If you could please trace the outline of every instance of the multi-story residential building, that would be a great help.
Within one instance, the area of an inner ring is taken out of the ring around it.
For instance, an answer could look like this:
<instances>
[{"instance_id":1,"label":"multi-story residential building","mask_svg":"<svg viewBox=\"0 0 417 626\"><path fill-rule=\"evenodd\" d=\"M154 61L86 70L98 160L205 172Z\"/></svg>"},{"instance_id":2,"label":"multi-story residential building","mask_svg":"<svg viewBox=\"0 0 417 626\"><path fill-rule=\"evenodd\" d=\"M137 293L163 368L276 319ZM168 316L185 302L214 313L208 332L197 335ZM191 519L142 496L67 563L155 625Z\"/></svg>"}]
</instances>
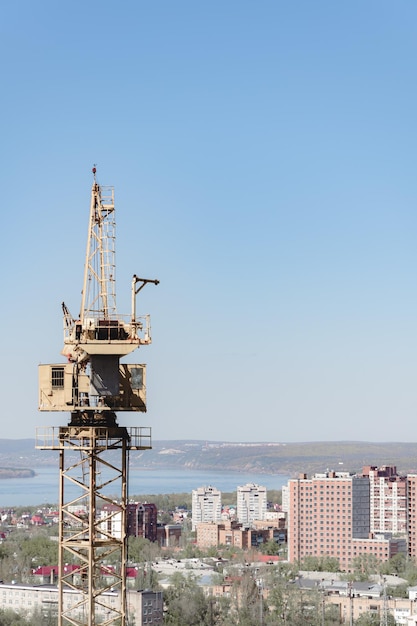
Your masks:
<instances>
[{"instance_id":1,"label":"multi-story residential building","mask_svg":"<svg viewBox=\"0 0 417 626\"><path fill-rule=\"evenodd\" d=\"M196 527L196 543L199 548L205 548L219 546L233 546L242 549L257 548L262 544L271 541L278 543L285 541L285 530L279 528L278 525L273 526L248 528L235 521L227 521L220 523L199 523Z\"/></svg>"},{"instance_id":2,"label":"multi-story residential building","mask_svg":"<svg viewBox=\"0 0 417 626\"><path fill-rule=\"evenodd\" d=\"M218 535L218 545L233 546L245 550L251 546L251 536L249 528L242 528L242 524L235 522L228 522L218 526L219 530Z\"/></svg>"},{"instance_id":3,"label":"multi-story residential building","mask_svg":"<svg viewBox=\"0 0 417 626\"><path fill-rule=\"evenodd\" d=\"M283 485L282 488L282 504L281 508L284 513L288 513L289 507L289 489L288 485Z\"/></svg>"},{"instance_id":4,"label":"multi-story residential building","mask_svg":"<svg viewBox=\"0 0 417 626\"><path fill-rule=\"evenodd\" d=\"M202 548L217 547L219 539L219 527L225 525L224 523L222 524L211 522L203 522L196 525L196 544L198 548Z\"/></svg>"},{"instance_id":5,"label":"multi-story residential building","mask_svg":"<svg viewBox=\"0 0 417 626\"><path fill-rule=\"evenodd\" d=\"M214 487L210 486L204 486L192 491L192 530L195 530L198 523L205 522L221 522L221 492Z\"/></svg>"},{"instance_id":6,"label":"multi-story residential building","mask_svg":"<svg viewBox=\"0 0 417 626\"><path fill-rule=\"evenodd\" d=\"M300 561L307 556L322 556L327 555L337 557L343 570L352 559L351 539L352 535L352 478L348 473L336 472L329 472L325 474L317 474L309 480L306 474L301 474L298 479L289 480L288 541L288 561ZM369 531L369 516L367 529L363 536L367 538ZM361 479L367 482L369 490L369 479Z\"/></svg>"},{"instance_id":7,"label":"multi-story residential building","mask_svg":"<svg viewBox=\"0 0 417 626\"><path fill-rule=\"evenodd\" d=\"M372 466L367 466L363 467L362 476L368 476L370 485L370 532L390 532L395 535L405 535L407 531L407 477L398 475L396 466L391 466L385 465L380 467Z\"/></svg>"},{"instance_id":8,"label":"multi-story residential building","mask_svg":"<svg viewBox=\"0 0 417 626\"><path fill-rule=\"evenodd\" d=\"M130 536L143 537L153 542L157 541L157 509L155 504L149 503L129 503L127 507L127 534ZM119 504L105 504L100 513L102 521L100 525L102 530L109 532L112 536L120 538L122 530L121 525L122 516Z\"/></svg>"},{"instance_id":9,"label":"multi-story residential building","mask_svg":"<svg viewBox=\"0 0 417 626\"><path fill-rule=\"evenodd\" d=\"M235 521L226 521L222 523L202 523L197 525L197 547L206 547L222 545L223 546L233 546L242 549L248 549L250 546L250 531L247 529L242 529L242 525Z\"/></svg>"},{"instance_id":10,"label":"multi-story residential building","mask_svg":"<svg viewBox=\"0 0 417 626\"><path fill-rule=\"evenodd\" d=\"M155 504L151 503L129 503L127 507L127 534L130 536L143 537L153 542L157 541L157 508Z\"/></svg>"},{"instance_id":11,"label":"multi-story residential building","mask_svg":"<svg viewBox=\"0 0 417 626\"><path fill-rule=\"evenodd\" d=\"M250 525L255 520L264 520L266 516L267 506L267 492L265 487L252 483L245 484L247 485L237 487L237 518L240 523L244 525Z\"/></svg>"},{"instance_id":12,"label":"multi-story residential building","mask_svg":"<svg viewBox=\"0 0 417 626\"><path fill-rule=\"evenodd\" d=\"M252 529L255 530L273 530L273 535L272 539L278 543L287 543L287 515L283 512L277 513L275 518L270 518L267 515L267 519L263 521L255 520L252 524Z\"/></svg>"},{"instance_id":13,"label":"multi-story residential building","mask_svg":"<svg viewBox=\"0 0 417 626\"><path fill-rule=\"evenodd\" d=\"M408 544L408 554L411 559L417 559L417 474L409 474L407 477L407 502L408 510L407 514L408 522L407 534Z\"/></svg>"},{"instance_id":14,"label":"multi-story residential building","mask_svg":"<svg viewBox=\"0 0 417 626\"><path fill-rule=\"evenodd\" d=\"M8 584L0 583L0 609L10 609L30 615L37 609L41 610L45 617L51 614L56 616L58 609L58 588L52 585L34 586L18 584ZM163 597L161 592L128 590L127 595L127 612L130 620L137 626L148 624L158 625L163 623ZM121 594L113 590L103 593L103 602L97 604L97 619L103 621L113 616L113 612L119 611L121 606ZM64 589L63 597L64 609L68 606L74 606L78 597L81 603L81 595L80 590Z\"/></svg>"},{"instance_id":15,"label":"multi-story residential building","mask_svg":"<svg viewBox=\"0 0 417 626\"><path fill-rule=\"evenodd\" d=\"M307 556L330 556L338 559L341 569L345 570L349 569L354 558L364 553L374 553L380 560L387 561L394 553L405 550L404 541L399 543L384 535L373 536L370 529L370 485L368 476L352 476L346 472L327 472L323 474L317 474L310 479L304 473L297 479L289 480L288 543L288 561L300 561Z\"/></svg>"}]
</instances>

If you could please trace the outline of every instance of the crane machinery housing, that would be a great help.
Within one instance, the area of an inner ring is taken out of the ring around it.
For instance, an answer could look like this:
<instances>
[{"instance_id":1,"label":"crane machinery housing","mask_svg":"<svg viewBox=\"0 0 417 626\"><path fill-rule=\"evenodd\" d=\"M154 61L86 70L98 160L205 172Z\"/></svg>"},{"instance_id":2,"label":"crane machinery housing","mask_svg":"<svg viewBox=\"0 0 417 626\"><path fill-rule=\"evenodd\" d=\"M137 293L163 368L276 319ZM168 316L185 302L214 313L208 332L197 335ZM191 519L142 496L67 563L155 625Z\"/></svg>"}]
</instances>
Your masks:
<instances>
[{"instance_id":1,"label":"crane machinery housing","mask_svg":"<svg viewBox=\"0 0 417 626\"><path fill-rule=\"evenodd\" d=\"M39 366L39 410L45 412L71 412L67 426L37 428L36 448L59 451L59 523L58 626L93 626L97 624L127 626L129 617L126 588L128 475L128 457L131 450L151 449L151 432L149 427L126 427L118 425L116 412L146 412L146 366L142 364L121 363L121 359L140 347L151 343L150 315L136 316L136 296L147 283L159 284L157 279L144 279L134 275L131 284L131 313L125 316L119 315L116 309L115 271L115 211L113 187L103 187L97 181L94 166L80 315L75 319L63 302L64 344L62 353L67 362ZM114 592L118 591L119 602L114 604Z\"/></svg>"}]
</instances>

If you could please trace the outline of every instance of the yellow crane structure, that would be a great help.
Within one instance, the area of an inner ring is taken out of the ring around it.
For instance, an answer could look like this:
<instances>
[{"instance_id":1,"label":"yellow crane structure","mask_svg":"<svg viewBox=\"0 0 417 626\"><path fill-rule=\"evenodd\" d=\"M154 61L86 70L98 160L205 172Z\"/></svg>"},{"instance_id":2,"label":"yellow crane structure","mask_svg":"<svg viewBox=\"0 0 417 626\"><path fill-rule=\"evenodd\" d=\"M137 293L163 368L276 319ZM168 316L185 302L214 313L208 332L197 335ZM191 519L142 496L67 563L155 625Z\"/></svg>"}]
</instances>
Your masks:
<instances>
[{"instance_id":1,"label":"yellow crane structure","mask_svg":"<svg viewBox=\"0 0 417 626\"><path fill-rule=\"evenodd\" d=\"M159 280L143 279L134 275L131 284L131 313L126 316L118 315L116 307L115 270L115 208L113 187L103 187L97 181L94 166L80 315L75 319L63 302L64 346L62 353L67 362L39 366L39 410L47 412L65 411L71 413L66 426L37 428L35 448L59 451L59 535L58 626L112 626L128 626L128 613L126 588L128 476L128 459L130 450L151 449L151 429L147 427L127 427L118 425L116 412L146 412L146 366L142 364L121 363L121 359L140 347L151 343L150 317L136 315L136 296L147 283L159 284ZM114 601L114 591L118 591L118 603Z\"/></svg>"}]
</instances>

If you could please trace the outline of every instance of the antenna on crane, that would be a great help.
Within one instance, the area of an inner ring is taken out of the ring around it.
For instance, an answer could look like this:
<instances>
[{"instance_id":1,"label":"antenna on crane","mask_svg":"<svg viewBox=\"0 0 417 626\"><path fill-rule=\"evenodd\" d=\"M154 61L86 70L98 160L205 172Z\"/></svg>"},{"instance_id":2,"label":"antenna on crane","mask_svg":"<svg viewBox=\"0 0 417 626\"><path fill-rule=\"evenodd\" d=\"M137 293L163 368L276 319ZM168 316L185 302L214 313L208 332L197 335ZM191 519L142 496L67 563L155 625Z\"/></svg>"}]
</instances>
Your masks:
<instances>
[{"instance_id":1,"label":"antenna on crane","mask_svg":"<svg viewBox=\"0 0 417 626\"><path fill-rule=\"evenodd\" d=\"M116 308L116 272L115 249L116 234L114 188L98 184L94 165L80 314L77 320L73 318L66 304L62 303L64 327L64 347L62 351L68 363L39 366L39 411L70 411L68 426L37 428L37 449L59 450L60 464L59 519L59 579L58 626L94 626L104 620L107 626L125 626L127 618L126 586L127 526L127 472L129 451L151 449L150 427L122 427L117 424L116 412L146 412L146 366L142 364L123 364L121 359L142 345L151 344L150 315L136 315L136 296L147 283L159 284L158 280L132 277L132 309L129 315L118 315ZM110 555L117 555L118 568L111 571L113 579L111 586L106 582L110 571L104 563ZM65 563L74 561L78 564L77 577L66 571ZM119 603L116 607L109 594L111 589L118 592ZM117 492L117 505L113 500ZM74 463L74 454L79 457Z\"/></svg>"}]
</instances>

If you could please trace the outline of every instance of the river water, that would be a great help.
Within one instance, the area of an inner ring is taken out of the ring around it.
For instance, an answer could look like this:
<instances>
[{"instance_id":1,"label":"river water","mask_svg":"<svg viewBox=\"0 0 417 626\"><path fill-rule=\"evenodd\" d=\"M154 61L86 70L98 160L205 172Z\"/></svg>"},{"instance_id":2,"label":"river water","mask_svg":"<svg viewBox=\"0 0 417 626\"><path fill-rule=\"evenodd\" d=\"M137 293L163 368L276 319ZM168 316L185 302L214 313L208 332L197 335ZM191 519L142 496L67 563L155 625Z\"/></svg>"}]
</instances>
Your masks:
<instances>
[{"instance_id":1,"label":"river water","mask_svg":"<svg viewBox=\"0 0 417 626\"><path fill-rule=\"evenodd\" d=\"M232 492L236 490L237 486L249 483L255 483L263 486L267 489L279 489L288 482L289 477L282 475L256 474L233 472L182 470L130 470L129 471L128 489L131 497L152 494L189 493L198 487L210 485L224 492ZM58 503L59 473L58 467L45 466L36 468L36 476L29 478L0 479L0 510L11 507L28 505L54 504ZM71 495L71 486L66 488L66 501Z\"/></svg>"}]
</instances>

